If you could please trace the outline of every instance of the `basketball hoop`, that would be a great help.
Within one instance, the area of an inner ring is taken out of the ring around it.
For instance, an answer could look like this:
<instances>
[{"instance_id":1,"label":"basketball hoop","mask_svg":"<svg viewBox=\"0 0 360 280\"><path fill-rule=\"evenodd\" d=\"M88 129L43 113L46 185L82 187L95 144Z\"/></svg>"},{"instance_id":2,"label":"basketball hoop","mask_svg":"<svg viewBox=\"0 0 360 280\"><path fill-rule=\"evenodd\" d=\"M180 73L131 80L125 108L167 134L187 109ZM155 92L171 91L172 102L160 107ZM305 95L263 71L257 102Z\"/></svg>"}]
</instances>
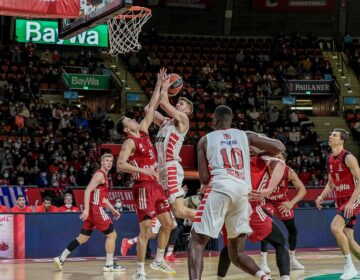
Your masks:
<instances>
[{"instance_id":1,"label":"basketball hoop","mask_svg":"<svg viewBox=\"0 0 360 280\"><path fill-rule=\"evenodd\" d=\"M136 52L140 50L141 46L138 41L141 30L143 25L148 21L152 14L152 10L144 7L132 6L128 11L123 14L117 16L108 20L109 33L110 43L110 47L109 54L113 56L117 56L119 54L123 54L128 53L133 51Z\"/></svg>"}]
</instances>

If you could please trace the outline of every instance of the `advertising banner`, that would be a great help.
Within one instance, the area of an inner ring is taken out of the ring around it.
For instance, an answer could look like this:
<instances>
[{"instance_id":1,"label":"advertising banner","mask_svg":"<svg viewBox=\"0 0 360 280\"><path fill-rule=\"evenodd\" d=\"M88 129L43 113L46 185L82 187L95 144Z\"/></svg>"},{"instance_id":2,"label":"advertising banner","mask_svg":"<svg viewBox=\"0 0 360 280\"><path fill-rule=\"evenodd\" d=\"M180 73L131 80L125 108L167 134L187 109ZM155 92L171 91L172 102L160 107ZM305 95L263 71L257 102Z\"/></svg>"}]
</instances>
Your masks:
<instances>
[{"instance_id":1,"label":"advertising banner","mask_svg":"<svg viewBox=\"0 0 360 280\"><path fill-rule=\"evenodd\" d=\"M71 38L63 40L58 38L58 21L33 20L21 19L16 19L16 36L18 37L18 41L25 43L31 40L35 43L40 44L46 44L69 45L79 46L102 47L108 47L108 29L107 25L99 25L93 28L91 28Z\"/></svg>"},{"instance_id":2,"label":"advertising banner","mask_svg":"<svg viewBox=\"0 0 360 280\"><path fill-rule=\"evenodd\" d=\"M63 73L63 78L66 82L67 83L69 88L72 89L93 90L108 90L109 88L109 76L102 75L82 74L75 74Z\"/></svg>"},{"instance_id":3,"label":"advertising banner","mask_svg":"<svg viewBox=\"0 0 360 280\"><path fill-rule=\"evenodd\" d=\"M318 80L286 80L287 86L288 84L289 93L292 95L330 95L333 93L332 86L332 81Z\"/></svg>"},{"instance_id":4,"label":"advertising banner","mask_svg":"<svg viewBox=\"0 0 360 280\"><path fill-rule=\"evenodd\" d=\"M109 190L109 195L108 193L109 201L113 204L114 204L116 199L120 198L123 204L123 207L127 207L130 211L135 211L135 202L133 197L132 190ZM73 194L76 204L80 209L84 209L84 195L85 189L73 189Z\"/></svg>"},{"instance_id":5,"label":"advertising banner","mask_svg":"<svg viewBox=\"0 0 360 280\"><path fill-rule=\"evenodd\" d=\"M35 0L10 0L0 0L0 15L13 16L37 17L46 18L78 18L80 11L80 0L41 0L43 1Z\"/></svg>"},{"instance_id":6,"label":"advertising banner","mask_svg":"<svg viewBox=\"0 0 360 280\"><path fill-rule=\"evenodd\" d=\"M14 215L12 214L0 214L0 258L14 258Z\"/></svg>"},{"instance_id":7,"label":"advertising banner","mask_svg":"<svg viewBox=\"0 0 360 280\"><path fill-rule=\"evenodd\" d=\"M277 0L258 0L254 1L251 1L253 10L258 11L264 11L285 12L293 11L296 12L333 12L335 5L335 0Z\"/></svg>"},{"instance_id":8,"label":"advertising banner","mask_svg":"<svg viewBox=\"0 0 360 280\"><path fill-rule=\"evenodd\" d=\"M181 160L181 164L184 169L191 169L195 168L195 147L192 145L184 145L186 146L182 146L180 153ZM121 144L102 144L100 149L109 149L116 158L119 154L121 148Z\"/></svg>"}]
</instances>

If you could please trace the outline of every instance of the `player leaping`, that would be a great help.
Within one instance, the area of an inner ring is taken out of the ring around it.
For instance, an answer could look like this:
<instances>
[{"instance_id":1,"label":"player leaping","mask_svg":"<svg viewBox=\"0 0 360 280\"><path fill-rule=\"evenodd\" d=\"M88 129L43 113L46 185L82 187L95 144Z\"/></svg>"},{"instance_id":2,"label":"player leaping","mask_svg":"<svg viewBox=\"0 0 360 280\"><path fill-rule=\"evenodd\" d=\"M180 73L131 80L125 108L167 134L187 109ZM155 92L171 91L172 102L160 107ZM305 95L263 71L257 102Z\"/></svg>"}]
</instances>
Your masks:
<instances>
[{"instance_id":1,"label":"player leaping","mask_svg":"<svg viewBox=\"0 0 360 280\"><path fill-rule=\"evenodd\" d=\"M172 211L176 217L193 220L197 212L193 209L187 208L184 197L185 193L182 188L182 184L184 177L184 171L180 163L181 160L179 154L185 137L189 129L189 117L193 111L193 105L191 101L184 97L180 97L175 107L169 102L168 91L171 84L167 83L162 86L160 98L160 106L170 118L165 117L158 112L155 112L154 123L160 127L156 139L156 145L159 168L159 180L161 184L168 192L169 201L172 207Z\"/></svg>"}]
</instances>

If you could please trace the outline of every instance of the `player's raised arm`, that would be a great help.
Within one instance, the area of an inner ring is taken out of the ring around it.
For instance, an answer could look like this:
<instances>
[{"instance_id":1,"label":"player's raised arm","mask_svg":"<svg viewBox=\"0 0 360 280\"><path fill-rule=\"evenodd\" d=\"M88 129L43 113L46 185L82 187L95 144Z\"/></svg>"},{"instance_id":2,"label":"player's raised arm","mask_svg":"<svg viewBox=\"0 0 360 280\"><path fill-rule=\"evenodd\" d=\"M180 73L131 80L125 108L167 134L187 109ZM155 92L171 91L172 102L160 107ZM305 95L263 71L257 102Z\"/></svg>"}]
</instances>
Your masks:
<instances>
[{"instance_id":1,"label":"player's raised arm","mask_svg":"<svg viewBox=\"0 0 360 280\"><path fill-rule=\"evenodd\" d=\"M144 131L148 131L149 126L150 126L154 119L155 113L156 110L159 103L159 100L161 87L163 83L166 79L166 69L162 68L158 74L157 77L157 81L153 94L147 107L147 110L144 118L140 124L140 130Z\"/></svg>"},{"instance_id":2,"label":"player's raised arm","mask_svg":"<svg viewBox=\"0 0 360 280\"><path fill-rule=\"evenodd\" d=\"M246 133L248 137L249 145L255 146L257 148L263 151L268 155L271 156L275 156L279 154L280 153L285 151L285 147L283 143L279 140L273 139L267 137L250 131L246 131Z\"/></svg>"},{"instance_id":3,"label":"player's raised arm","mask_svg":"<svg viewBox=\"0 0 360 280\"><path fill-rule=\"evenodd\" d=\"M95 190L97 186L104 183L105 182L104 175L100 173L96 172L93 176L86 189L85 188L84 201L84 210L82 214L80 215L80 219L84 221L88 218L90 205L90 194Z\"/></svg>"},{"instance_id":4,"label":"player's raised arm","mask_svg":"<svg viewBox=\"0 0 360 280\"><path fill-rule=\"evenodd\" d=\"M207 143L207 139L206 136L203 136L200 140L198 144L197 152L198 154L198 165L199 177L201 184L206 185L208 184L210 180L210 176L208 168L208 162L206 156Z\"/></svg>"},{"instance_id":5,"label":"player's raised arm","mask_svg":"<svg viewBox=\"0 0 360 280\"><path fill-rule=\"evenodd\" d=\"M160 106L170 117L175 119L178 123L184 126L189 126L189 119L186 113L182 112L178 110L169 102L168 91L169 87L171 86L170 79L167 79L163 84L161 89L160 100Z\"/></svg>"},{"instance_id":6,"label":"player's raised arm","mask_svg":"<svg viewBox=\"0 0 360 280\"><path fill-rule=\"evenodd\" d=\"M153 123L154 123L158 126L160 127L163 123L165 119L165 118L161 113L156 110L154 116ZM146 114L149 108L149 104L147 105L146 105L144 109L144 110ZM155 106L158 107L158 106L159 105Z\"/></svg>"}]
</instances>

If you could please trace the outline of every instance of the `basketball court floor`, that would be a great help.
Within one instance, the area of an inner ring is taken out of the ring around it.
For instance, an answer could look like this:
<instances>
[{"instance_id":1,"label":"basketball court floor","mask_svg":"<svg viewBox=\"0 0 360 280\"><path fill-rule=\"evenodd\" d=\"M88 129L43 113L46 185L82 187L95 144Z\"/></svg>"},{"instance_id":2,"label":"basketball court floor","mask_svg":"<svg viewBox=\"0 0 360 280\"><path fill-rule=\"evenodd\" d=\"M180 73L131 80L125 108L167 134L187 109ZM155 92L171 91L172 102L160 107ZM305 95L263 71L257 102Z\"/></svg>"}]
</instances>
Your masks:
<instances>
[{"instance_id":1,"label":"basketball court floor","mask_svg":"<svg viewBox=\"0 0 360 280\"><path fill-rule=\"evenodd\" d=\"M42 280L130 280L132 275L136 270L136 262L135 257L118 258L118 263L128 268L125 272L117 273L102 273L102 267L104 263L104 258L78 258L70 259L66 262L63 273L56 271L51 259L17 260L0 260L0 279L9 280L23 280L27 279ZM313 251L307 251L298 253L298 257L302 264L306 267L306 271L291 271L291 280L326 280L339 279L343 268L343 258L338 250L322 249L318 249ZM151 270L147 264L146 268L149 280L166 279L180 279L184 280L188 279L187 258L179 258L179 261L172 265L178 274L171 276ZM202 279L216 279L216 273L218 261L217 251L215 256L208 256L204 258L204 270ZM226 279L255 279L231 265L228 275ZM273 272L272 279L278 279L280 278L276 268L274 254L270 253L269 264ZM258 263L259 258L255 251L250 253ZM360 265L355 260L355 264L360 269ZM359 277L353 279L360 279Z\"/></svg>"}]
</instances>

